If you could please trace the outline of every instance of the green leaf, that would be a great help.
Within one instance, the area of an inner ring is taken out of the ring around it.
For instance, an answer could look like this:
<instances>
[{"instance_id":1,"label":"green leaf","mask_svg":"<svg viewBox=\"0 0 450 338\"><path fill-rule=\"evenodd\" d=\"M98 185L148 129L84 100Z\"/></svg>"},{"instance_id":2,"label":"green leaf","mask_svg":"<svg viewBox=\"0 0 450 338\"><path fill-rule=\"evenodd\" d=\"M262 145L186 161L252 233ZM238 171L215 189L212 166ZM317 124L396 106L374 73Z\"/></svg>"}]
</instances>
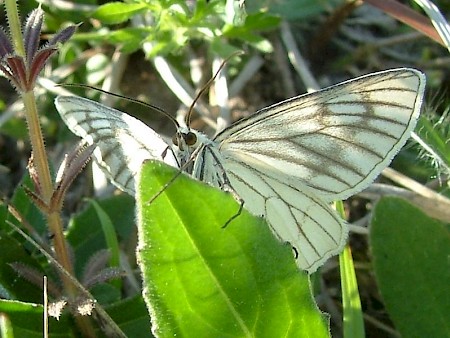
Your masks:
<instances>
[{"instance_id":1,"label":"green leaf","mask_svg":"<svg viewBox=\"0 0 450 338\"><path fill-rule=\"evenodd\" d=\"M12 324L13 331L15 337L26 338L36 338L43 337L43 326L42 322L43 314L43 307L41 304L25 303L23 302L0 299L0 313L7 314ZM50 337L62 337L66 338L71 337L76 337L69 326L70 322L67 316L63 316L59 321L54 318L49 318L49 329Z\"/></svg>"},{"instance_id":2,"label":"green leaf","mask_svg":"<svg viewBox=\"0 0 450 338\"><path fill-rule=\"evenodd\" d=\"M428 159L437 164L443 164L443 167L450 168L450 145L449 141L450 137L450 107L445 110L436 122L436 114L429 114L420 118L418 122L418 126L416 127L417 133L420 137L427 145L429 149L426 152Z\"/></svg>"},{"instance_id":3,"label":"green leaf","mask_svg":"<svg viewBox=\"0 0 450 338\"><path fill-rule=\"evenodd\" d=\"M107 307L106 310L111 317L119 326L126 335L128 337L153 337L151 334L151 327L150 318L141 295L138 295L119 302Z\"/></svg>"},{"instance_id":4,"label":"green leaf","mask_svg":"<svg viewBox=\"0 0 450 338\"><path fill-rule=\"evenodd\" d=\"M115 45L119 45L122 52L130 53L138 49L146 38L153 32L153 28L149 27L126 27L128 28L119 29L112 31L106 30L102 30L97 32L89 33L78 33L73 36L72 41L87 41L91 43L96 42L102 42L100 43L108 42Z\"/></svg>"},{"instance_id":5,"label":"green leaf","mask_svg":"<svg viewBox=\"0 0 450 338\"><path fill-rule=\"evenodd\" d=\"M143 27L145 28L139 27L126 27L128 28L119 29L114 31L107 35L107 40L113 44L117 44L122 46L120 50L125 50L129 52L128 50L134 51L133 48L138 49L146 37L152 32L152 28Z\"/></svg>"},{"instance_id":6,"label":"green leaf","mask_svg":"<svg viewBox=\"0 0 450 338\"><path fill-rule=\"evenodd\" d=\"M98 217L94 206L90 205L86 210L72 218L69 223L69 227L67 233L67 239L71 245L77 258L75 266L76 275L80 276L85 267L84 265L92 255L98 251L107 247L105 239L105 234L102 229L101 223ZM124 194L97 202L99 206L103 209L111 220L114 226L116 234L119 238L119 242L127 239L135 231L134 220L134 200L129 196Z\"/></svg>"},{"instance_id":7,"label":"green leaf","mask_svg":"<svg viewBox=\"0 0 450 338\"><path fill-rule=\"evenodd\" d=\"M128 3L116 2L112 2L99 7L92 15L95 18L101 21L106 24L114 24L121 23L126 21L133 16L145 10L148 6L144 3L134 3L132 4Z\"/></svg>"},{"instance_id":8,"label":"green leaf","mask_svg":"<svg viewBox=\"0 0 450 338\"><path fill-rule=\"evenodd\" d=\"M107 248L110 254L109 265L111 267L120 268L120 253L118 237L111 219L105 210L94 200L90 198L90 201L94 207L101 225L105 238ZM119 278L110 282L116 287L116 291L120 290L123 286ZM102 286L106 288L106 285ZM97 298L99 296L96 294Z\"/></svg>"},{"instance_id":9,"label":"green leaf","mask_svg":"<svg viewBox=\"0 0 450 338\"><path fill-rule=\"evenodd\" d=\"M0 316L0 337L9 338L14 338L14 336L13 327L8 315L4 314L6 313L1 313Z\"/></svg>"},{"instance_id":10,"label":"green leaf","mask_svg":"<svg viewBox=\"0 0 450 338\"><path fill-rule=\"evenodd\" d=\"M14 206L23 218L35 229L38 234L42 235L46 234L47 230L47 225L45 219L40 211L30 199L25 191L25 187L32 191L35 190L32 182L28 174L23 177L21 184L14 192L14 194L10 202L10 204ZM12 215L8 214L7 219L17 225L21 226L19 223Z\"/></svg>"},{"instance_id":11,"label":"green leaf","mask_svg":"<svg viewBox=\"0 0 450 338\"><path fill-rule=\"evenodd\" d=\"M119 255L120 255L119 249L119 245L116 233L111 219L102 207L96 201L91 199L90 201L94 208L100 221L103 233L104 233L107 246L111 254L110 265L112 267L119 267L120 263Z\"/></svg>"},{"instance_id":12,"label":"green leaf","mask_svg":"<svg viewBox=\"0 0 450 338\"><path fill-rule=\"evenodd\" d=\"M430 218L418 209L401 199L391 197L381 199L374 209L370 235L375 271L379 287L389 314L403 337L450 337L450 322L448 318L450 311L450 294L447 289L450 284L450 239L448 226Z\"/></svg>"},{"instance_id":13,"label":"green leaf","mask_svg":"<svg viewBox=\"0 0 450 338\"><path fill-rule=\"evenodd\" d=\"M228 43L223 39L219 37L214 37L216 38L213 38L210 44L210 50L213 55L218 55L224 58L226 58L235 53L242 50L235 47Z\"/></svg>"},{"instance_id":14,"label":"green leaf","mask_svg":"<svg viewBox=\"0 0 450 338\"><path fill-rule=\"evenodd\" d=\"M15 139L24 139L28 137L27 128L26 122L25 122L23 118L17 118L13 117L6 120L2 125L0 131L1 129L2 134L5 134Z\"/></svg>"},{"instance_id":15,"label":"green leaf","mask_svg":"<svg viewBox=\"0 0 450 338\"><path fill-rule=\"evenodd\" d=\"M244 28L248 30L254 30L265 31L272 30L278 27L281 21L281 18L267 14L269 13L260 12L258 13L248 15L245 21Z\"/></svg>"},{"instance_id":16,"label":"green leaf","mask_svg":"<svg viewBox=\"0 0 450 338\"><path fill-rule=\"evenodd\" d=\"M254 34L247 30L240 27L233 27L227 26L229 27L225 27L223 35L228 38L237 39L245 43L249 44L260 51L264 53L269 53L273 51L273 48L270 42L266 39L256 34Z\"/></svg>"},{"instance_id":17,"label":"green leaf","mask_svg":"<svg viewBox=\"0 0 450 338\"><path fill-rule=\"evenodd\" d=\"M254 1L246 3L248 12L260 10L262 8L268 8L269 13L280 15L285 19L300 22L303 20L310 19L317 16L328 8L329 9L340 4L341 2L334 0L321 1L313 0L280 0L276 1L266 0L262 0L258 1Z\"/></svg>"},{"instance_id":18,"label":"green leaf","mask_svg":"<svg viewBox=\"0 0 450 338\"><path fill-rule=\"evenodd\" d=\"M267 336L328 337L329 330L326 318L317 308L312 298L308 276L297 269L290 246L276 240L263 220L249 214L245 209L238 215L239 205L231 195L194 180L174 169L156 161L150 161L144 165L140 176L138 192L138 214L139 242L138 257L144 281L144 298L151 313L155 331L159 336L210 337ZM150 203L149 202L157 193L162 193Z\"/></svg>"},{"instance_id":19,"label":"green leaf","mask_svg":"<svg viewBox=\"0 0 450 338\"><path fill-rule=\"evenodd\" d=\"M0 234L0 246L1 250L0 259L0 294L2 298L32 301L33 302L39 302L42 297L42 292L34 285L24 278L18 276L18 273L9 264L19 262L29 267L40 270L39 264L35 257L30 256L30 254L24 247L23 243L1 229ZM10 227L5 222L4 227Z\"/></svg>"},{"instance_id":20,"label":"green leaf","mask_svg":"<svg viewBox=\"0 0 450 338\"><path fill-rule=\"evenodd\" d=\"M142 297L140 295L116 303L106 308L107 312L123 331L127 337L152 337L150 320ZM0 299L0 313L6 314L11 322L14 332L15 337L25 338L32 337L43 337L43 327L42 323L43 313L43 308L41 304L27 303ZM49 318L49 337L80 337L72 332L73 328L73 323L67 310L58 321L52 317ZM103 336L99 327L94 324L98 337Z\"/></svg>"}]
</instances>

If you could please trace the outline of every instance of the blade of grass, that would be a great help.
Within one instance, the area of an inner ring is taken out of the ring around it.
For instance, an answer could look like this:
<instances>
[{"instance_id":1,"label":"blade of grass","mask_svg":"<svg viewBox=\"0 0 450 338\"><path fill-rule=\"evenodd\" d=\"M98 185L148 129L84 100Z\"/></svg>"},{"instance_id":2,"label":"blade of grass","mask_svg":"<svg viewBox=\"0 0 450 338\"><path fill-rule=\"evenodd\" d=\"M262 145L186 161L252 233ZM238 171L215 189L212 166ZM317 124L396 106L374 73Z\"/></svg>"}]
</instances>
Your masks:
<instances>
[{"instance_id":1,"label":"blade of grass","mask_svg":"<svg viewBox=\"0 0 450 338\"><path fill-rule=\"evenodd\" d=\"M361 338L365 337L365 333L363 316L355 271L350 247L347 244L339 257L341 281L343 312L343 337L348 338ZM336 208L342 217L344 214L343 203L340 201L336 203Z\"/></svg>"}]
</instances>

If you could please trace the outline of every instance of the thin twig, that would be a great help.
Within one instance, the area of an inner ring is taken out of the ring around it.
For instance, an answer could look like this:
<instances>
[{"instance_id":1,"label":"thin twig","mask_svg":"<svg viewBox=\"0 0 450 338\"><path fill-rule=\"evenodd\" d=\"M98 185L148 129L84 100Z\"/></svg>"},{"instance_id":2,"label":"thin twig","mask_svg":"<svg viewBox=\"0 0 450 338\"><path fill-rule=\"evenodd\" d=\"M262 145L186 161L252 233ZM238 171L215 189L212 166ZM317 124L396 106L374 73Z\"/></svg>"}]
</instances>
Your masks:
<instances>
[{"instance_id":1,"label":"thin twig","mask_svg":"<svg viewBox=\"0 0 450 338\"><path fill-rule=\"evenodd\" d=\"M237 96L258 71L264 62L263 58L259 55L255 53L248 61L238 75L232 82L229 87L229 97L233 97Z\"/></svg>"},{"instance_id":2,"label":"thin twig","mask_svg":"<svg viewBox=\"0 0 450 338\"><path fill-rule=\"evenodd\" d=\"M225 71L220 71L213 85L216 99L216 103L219 108L219 114L217 118L217 127L216 132L219 132L228 126L231 122L231 114L228 102L229 102L228 83ZM219 57L215 57L213 61L212 68L212 74L216 74L219 69L222 65L223 59Z\"/></svg>"},{"instance_id":3,"label":"thin twig","mask_svg":"<svg viewBox=\"0 0 450 338\"><path fill-rule=\"evenodd\" d=\"M160 56L156 56L153 60L153 64L163 80L169 88L178 98L185 106L190 106L194 99L195 94L193 89L173 67L168 63L166 59ZM215 129L217 128L216 123L209 116L209 109L199 102L195 105L195 108L205 122L211 127Z\"/></svg>"},{"instance_id":4,"label":"thin twig","mask_svg":"<svg viewBox=\"0 0 450 338\"><path fill-rule=\"evenodd\" d=\"M413 191L422 196L444 203L449 204L450 200L412 179L408 177L389 167L388 167L383 170L382 175L388 178L396 183L405 187Z\"/></svg>"},{"instance_id":5,"label":"thin twig","mask_svg":"<svg viewBox=\"0 0 450 338\"><path fill-rule=\"evenodd\" d=\"M274 42L274 55L276 62L277 67L280 71L281 79L283 82L283 86L285 97L286 98L294 97L298 94L295 88L295 84L293 79L292 68L287 57L284 49L281 42L281 39L277 36Z\"/></svg>"},{"instance_id":6,"label":"thin twig","mask_svg":"<svg viewBox=\"0 0 450 338\"><path fill-rule=\"evenodd\" d=\"M364 320L371 323L373 325L379 329L385 331L391 335L395 337L401 337L400 333L398 332L394 329L390 327L378 320L373 317L363 313Z\"/></svg>"},{"instance_id":7,"label":"thin twig","mask_svg":"<svg viewBox=\"0 0 450 338\"><path fill-rule=\"evenodd\" d=\"M369 231L367 227L362 226L362 224L367 224L367 223L370 218L370 213L369 213L357 221L352 223L348 225L349 229L350 232L361 235L366 235L366 237L369 233Z\"/></svg>"},{"instance_id":8,"label":"thin twig","mask_svg":"<svg viewBox=\"0 0 450 338\"><path fill-rule=\"evenodd\" d=\"M106 70L106 76L102 84L102 90L115 93L119 93L119 86L122 80L129 58L128 54L123 53L116 49L111 58L111 61ZM115 96L105 94L101 94L100 101L103 105L112 106L116 100Z\"/></svg>"},{"instance_id":9,"label":"thin twig","mask_svg":"<svg viewBox=\"0 0 450 338\"><path fill-rule=\"evenodd\" d=\"M319 85L310 71L296 44L288 23L284 21L281 25L281 36L284 43L286 47L288 56L295 70L296 70L306 87L308 92L320 90L320 86Z\"/></svg>"},{"instance_id":10,"label":"thin twig","mask_svg":"<svg viewBox=\"0 0 450 338\"><path fill-rule=\"evenodd\" d=\"M204 64L203 59L199 57L193 52L191 48L188 48L188 54L190 71L190 75L192 83L198 88L202 85L203 77L202 65Z\"/></svg>"},{"instance_id":11,"label":"thin twig","mask_svg":"<svg viewBox=\"0 0 450 338\"><path fill-rule=\"evenodd\" d=\"M419 208L425 213L431 217L447 222L450 222L450 200L439 194L423 186L419 189L424 195L394 186L381 184L373 184L362 192L358 194L359 196L370 199L376 199L385 196L398 196L407 200ZM394 178L394 176L389 177L398 182L403 181L403 179ZM428 190L432 192L432 194L424 192ZM407 186L411 186L408 182Z\"/></svg>"}]
</instances>

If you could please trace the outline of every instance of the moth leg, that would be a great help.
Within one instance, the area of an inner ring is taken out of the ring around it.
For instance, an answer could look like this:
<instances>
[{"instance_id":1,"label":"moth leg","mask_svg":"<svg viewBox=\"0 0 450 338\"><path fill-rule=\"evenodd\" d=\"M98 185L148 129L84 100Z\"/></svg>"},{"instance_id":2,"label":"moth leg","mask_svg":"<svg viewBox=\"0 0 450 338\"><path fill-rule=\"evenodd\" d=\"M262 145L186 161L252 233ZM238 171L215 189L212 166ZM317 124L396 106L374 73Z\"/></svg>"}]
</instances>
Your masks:
<instances>
[{"instance_id":1,"label":"moth leg","mask_svg":"<svg viewBox=\"0 0 450 338\"><path fill-rule=\"evenodd\" d=\"M161 190L153 196L150 200L146 202L147 205L150 204L164 192L181 174L183 172L188 172L190 167L192 166L192 163L196 157L198 152L199 152L200 148L198 148L190 155L189 159L185 160L182 158L183 161L180 164L179 158L172 147L168 146L167 147L163 152L162 155L161 153L163 160L169 150L173 153L179 167L179 171L167 182L166 182Z\"/></svg>"},{"instance_id":2,"label":"moth leg","mask_svg":"<svg viewBox=\"0 0 450 338\"><path fill-rule=\"evenodd\" d=\"M221 190L225 192L231 193L234 199L240 204L237 212L226 221L222 228L226 228L230 223L240 215L243 209L245 201L242 199L233 187L226 173L226 171L222 165L221 162L213 151L209 151L214 159L215 163L220 169L220 175L218 170L217 177L217 182Z\"/></svg>"},{"instance_id":3,"label":"moth leg","mask_svg":"<svg viewBox=\"0 0 450 338\"><path fill-rule=\"evenodd\" d=\"M169 181L165 183L163 187L159 191L144 204L149 205L161 195L165 190L169 188L169 187L182 172L180 169Z\"/></svg>"},{"instance_id":4,"label":"moth leg","mask_svg":"<svg viewBox=\"0 0 450 338\"><path fill-rule=\"evenodd\" d=\"M171 148L173 147L167 146L161 154L161 157L163 161L164 161L167 155L168 151L171 151L174 157L175 158L178 165L179 167L180 165L179 161L173 149Z\"/></svg>"},{"instance_id":5,"label":"moth leg","mask_svg":"<svg viewBox=\"0 0 450 338\"><path fill-rule=\"evenodd\" d=\"M228 219L222 227L222 228L226 228L233 220L240 216L241 213L243 209L244 203L245 202L241 199L238 211L232 216Z\"/></svg>"}]
</instances>

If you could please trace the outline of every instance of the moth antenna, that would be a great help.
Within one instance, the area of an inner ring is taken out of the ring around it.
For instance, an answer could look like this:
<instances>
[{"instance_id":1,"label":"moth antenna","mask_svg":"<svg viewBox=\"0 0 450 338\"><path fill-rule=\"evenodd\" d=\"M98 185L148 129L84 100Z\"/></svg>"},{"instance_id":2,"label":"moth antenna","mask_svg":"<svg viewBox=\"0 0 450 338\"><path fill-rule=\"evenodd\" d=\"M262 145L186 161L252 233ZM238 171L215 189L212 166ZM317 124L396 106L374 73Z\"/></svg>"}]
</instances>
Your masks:
<instances>
[{"instance_id":1,"label":"moth antenna","mask_svg":"<svg viewBox=\"0 0 450 338\"><path fill-rule=\"evenodd\" d=\"M191 121L191 117L193 112L193 108L200 98L204 93L211 85L213 82L217 77L221 71L231 58L232 58L236 56L241 55L244 53L241 51L237 51L226 58L221 64L219 68L216 72L213 77L210 78L207 82L200 90L195 97L192 103L189 108L186 118L186 124L189 128Z\"/></svg>"},{"instance_id":2,"label":"moth antenna","mask_svg":"<svg viewBox=\"0 0 450 338\"><path fill-rule=\"evenodd\" d=\"M163 109L149 103L140 100L127 97L120 94L115 93L104 90L90 85L82 84L59 84L56 86L71 87L76 87L90 89L115 97L134 103L147 107L156 111L168 118L175 126L178 129L180 126L176 119L164 110Z\"/></svg>"}]
</instances>

